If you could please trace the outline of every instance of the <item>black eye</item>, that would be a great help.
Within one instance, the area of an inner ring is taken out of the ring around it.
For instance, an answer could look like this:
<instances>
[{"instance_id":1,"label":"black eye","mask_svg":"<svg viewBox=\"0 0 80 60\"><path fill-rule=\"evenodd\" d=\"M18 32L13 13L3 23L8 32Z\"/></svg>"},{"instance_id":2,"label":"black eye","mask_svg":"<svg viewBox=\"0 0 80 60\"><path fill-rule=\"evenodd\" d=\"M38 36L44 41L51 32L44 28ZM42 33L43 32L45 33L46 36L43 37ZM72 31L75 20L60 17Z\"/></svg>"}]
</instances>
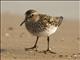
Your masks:
<instances>
[{"instance_id":1,"label":"black eye","mask_svg":"<svg viewBox=\"0 0 80 60\"><path fill-rule=\"evenodd\" d=\"M35 16L33 14L30 16Z\"/></svg>"},{"instance_id":2,"label":"black eye","mask_svg":"<svg viewBox=\"0 0 80 60\"><path fill-rule=\"evenodd\" d=\"M31 17L35 15L33 15L33 14L29 16Z\"/></svg>"},{"instance_id":3,"label":"black eye","mask_svg":"<svg viewBox=\"0 0 80 60\"><path fill-rule=\"evenodd\" d=\"M33 17L35 15L32 14L28 17Z\"/></svg>"}]
</instances>

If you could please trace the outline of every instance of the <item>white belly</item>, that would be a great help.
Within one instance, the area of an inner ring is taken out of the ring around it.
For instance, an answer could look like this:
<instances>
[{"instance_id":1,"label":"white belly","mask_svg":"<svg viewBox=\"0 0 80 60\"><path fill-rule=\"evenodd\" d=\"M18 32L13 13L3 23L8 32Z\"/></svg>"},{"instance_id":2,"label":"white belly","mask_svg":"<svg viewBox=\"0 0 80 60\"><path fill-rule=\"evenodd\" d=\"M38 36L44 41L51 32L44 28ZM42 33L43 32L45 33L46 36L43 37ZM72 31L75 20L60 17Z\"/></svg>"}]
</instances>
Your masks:
<instances>
[{"instance_id":1,"label":"white belly","mask_svg":"<svg viewBox=\"0 0 80 60\"><path fill-rule=\"evenodd\" d=\"M56 32L56 31L58 27L52 26L48 28L45 30L45 31L40 33L39 36L49 36Z\"/></svg>"}]
</instances>

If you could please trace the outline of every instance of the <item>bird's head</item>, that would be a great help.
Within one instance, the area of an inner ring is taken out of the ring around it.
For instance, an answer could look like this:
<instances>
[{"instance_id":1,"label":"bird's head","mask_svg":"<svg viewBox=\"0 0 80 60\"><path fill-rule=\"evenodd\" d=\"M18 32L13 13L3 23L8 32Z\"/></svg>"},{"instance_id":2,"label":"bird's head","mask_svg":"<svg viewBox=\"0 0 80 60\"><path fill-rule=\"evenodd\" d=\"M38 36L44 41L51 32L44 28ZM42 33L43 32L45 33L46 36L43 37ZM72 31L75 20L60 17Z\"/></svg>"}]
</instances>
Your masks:
<instances>
[{"instance_id":1,"label":"bird's head","mask_svg":"<svg viewBox=\"0 0 80 60\"><path fill-rule=\"evenodd\" d=\"M39 19L39 14L36 10L30 9L26 11L25 14L25 20L19 25L21 26L26 22L31 22L29 21L37 22Z\"/></svg>"},{"instance_id":2,"label":"bird's head","mask_svg":"<svg viewBox=\"0 0 80 60\"><path fill-rule=\"evenodd\" d=\"M25 16L25 20L27 20L37 22L39 19L39 13L35 10L31 9L27 11L26 10Z\"/></svg>"}]
</instances>

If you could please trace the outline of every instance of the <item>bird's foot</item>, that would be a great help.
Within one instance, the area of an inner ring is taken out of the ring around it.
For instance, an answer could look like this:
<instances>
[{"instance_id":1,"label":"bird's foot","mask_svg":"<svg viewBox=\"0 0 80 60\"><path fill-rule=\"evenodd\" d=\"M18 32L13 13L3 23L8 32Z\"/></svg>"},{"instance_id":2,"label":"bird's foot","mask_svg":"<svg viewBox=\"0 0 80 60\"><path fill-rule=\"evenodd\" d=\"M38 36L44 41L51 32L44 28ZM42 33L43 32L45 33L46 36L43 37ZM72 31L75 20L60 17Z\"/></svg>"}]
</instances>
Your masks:
<instances>
[{"instance_id":1,"label":"bird's foot","mask_svg":"<svg viewBox=\"0 0 80 60\"><path fill-rule=\"evenodd\" d=\"M38 47L34 46L30 48L25 48L25 52L26 51L32 50L37 51L37 48Z\"/></svg>"},{"instance_id":2,"label":"bird's foot","mask_svg":"<svg viewBox=\"0 0 80 60\"><path fill-rule=\"evenodd\" d=\"M39 52L46 54L48 53L55 54L57 53L52 51L48 49L47 50L41 51Z\"/></svg>"}]
</instances>

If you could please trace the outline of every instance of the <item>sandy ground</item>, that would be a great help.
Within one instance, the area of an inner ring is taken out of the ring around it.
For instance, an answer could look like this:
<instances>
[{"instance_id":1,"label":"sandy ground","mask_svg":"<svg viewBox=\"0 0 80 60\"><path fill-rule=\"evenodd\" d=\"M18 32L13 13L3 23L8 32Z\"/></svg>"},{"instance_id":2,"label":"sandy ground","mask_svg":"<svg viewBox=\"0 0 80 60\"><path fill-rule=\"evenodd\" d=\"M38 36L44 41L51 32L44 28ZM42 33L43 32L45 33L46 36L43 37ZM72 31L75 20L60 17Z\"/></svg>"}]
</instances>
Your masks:
<instances>
[{"instance_id":1,"label":"sandy ground","mask_svg":"<svg viewBox=\"0 0 80 60\"><path fill-rule=\"evenodd\" d=\"M50 37L50 47L52 50L52 51L56 52L56 54L52 54L48 53L46 54L33 51L25 51L24 48L33 46L35 42L36 37L32 35L25 29L24 25L21 27L19 26L22 21L23 21L24 17L14 14L7 12L6 13L2 13L1 20L1 50L0 48L1 52L1 60L79 60L80 58L80 41L79 22L78 20L66 20L64 17L64 20L62 24L57 31L57 32ZM47 44L46 37L41 37L39 40L38 45L37 43L38 48L37 48L39 51L46 50L47 46Z\"/></svg>"}]
</instances>

